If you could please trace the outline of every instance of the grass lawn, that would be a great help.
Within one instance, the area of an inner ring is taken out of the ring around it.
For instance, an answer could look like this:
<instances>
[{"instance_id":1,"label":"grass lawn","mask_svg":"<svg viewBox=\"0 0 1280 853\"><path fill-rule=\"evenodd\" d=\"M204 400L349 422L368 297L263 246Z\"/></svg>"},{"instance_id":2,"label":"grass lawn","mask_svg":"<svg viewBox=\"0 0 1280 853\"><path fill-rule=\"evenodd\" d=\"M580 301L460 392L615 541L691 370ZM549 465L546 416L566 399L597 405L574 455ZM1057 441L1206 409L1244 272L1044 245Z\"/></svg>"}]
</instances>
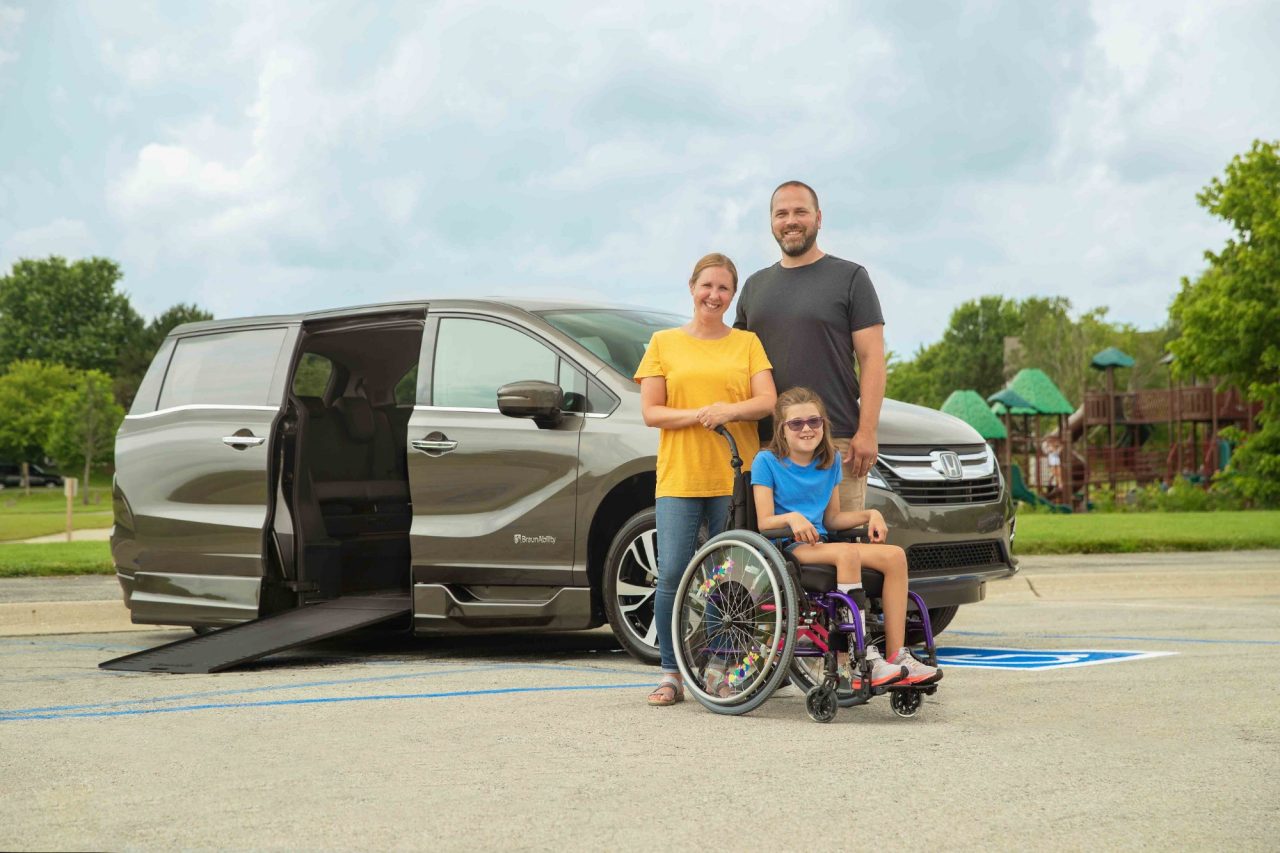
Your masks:
<instances>
[{"instance_id":1,"label":"grass lawn","mask_svg":"<svg viewBox=\"0 0 1280 853\"><path fill-rule=\"evenodd\" d=\"M1119 553L1153 551L1193 551L1280 548L1280 510L1234 512L1198 512L1104 513L1063 515L1038 513L1019 513L1014 553L1018 555L1086 553Z\"/></svg>"},{"instance_id":2,"label":"grass lawn","mask_svg":"<svg viewBox=\"0 0 1280 853\"><path fill-rule=\"evenodd\" d=\"M103 541L38 544L0 544L0 577L47 576L62 575L115 574L108 543Z\"/></svg>"},{"instance_id":3,"label":"grass lawn","mask_svg":"<svg viewBox=\"0 0 1280 853\"><path fill-rule=\"evenodd\" d=\"M20 488L6 488L0 492L0 542L23 539L57 533L65 530L66 499L60 489L33 488L30 496L24 495ZM95 485L90 494L90 504L86 506L78 496L73 506L73 528L78 529L110 527L113 522L109 483L104 486Z\"/></svg>"}]
</instances>

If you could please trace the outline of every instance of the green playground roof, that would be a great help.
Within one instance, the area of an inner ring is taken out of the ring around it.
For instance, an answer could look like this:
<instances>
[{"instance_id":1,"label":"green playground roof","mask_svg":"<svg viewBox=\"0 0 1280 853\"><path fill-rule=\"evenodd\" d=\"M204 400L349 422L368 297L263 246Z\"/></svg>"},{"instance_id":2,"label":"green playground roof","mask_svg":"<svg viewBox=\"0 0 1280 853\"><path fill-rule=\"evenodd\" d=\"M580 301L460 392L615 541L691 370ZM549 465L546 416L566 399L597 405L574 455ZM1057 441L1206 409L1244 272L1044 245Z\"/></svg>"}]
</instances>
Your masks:
<instances>
[{"instance_id":1,"label":"green playground roof","mask_svg":"<svg viewBox=\"0 0 1280 853\"><path fill-rule=\"evenodd\" d=\"M992 412L979 394L972 390L957 390L952 392L943 404L940 410L964 421L975 429L985 439L1004 439L1008 436L1004 426Z\"/></svg>"},{"instance_id":2,"label":"green playground roof","mask_svg":"<svg viewBox=\"0 0 1280 853\"><path fill-rule=\"evenodd\" d=\"M1062 414L1071 415L1075 409L1048 376L1041 370L1034 368L1024 368L1018 372L1008 386L1031 404L1041 414L1049 415Z\"/></svg>"},{"instance_id":3,"label":"green playground roof","mask_svg":"<svg viewBox=\"0 0 1280 853\"><path fill-rule=\"evenodd\" d=\"M1116 347L1112 346L1105 349L1094 355L1090 364L1094 369L1103 370L1116 367L1131 367L1136 363L1133 358Z\"/></svg>"},{"instance_id":4,"label":"green playground roof","mask_svg":"<svg viewBox=\"0 0 1280 853\"><path fill-rule=\"evenodd\" d=\"M991 411L996 415L1012 414L1017 415L1034 415L1038 413L1034 406L1015 391L1010 388L1005 388L989 396L986 400L991 403Z\"/></svg>"}]
</instances>

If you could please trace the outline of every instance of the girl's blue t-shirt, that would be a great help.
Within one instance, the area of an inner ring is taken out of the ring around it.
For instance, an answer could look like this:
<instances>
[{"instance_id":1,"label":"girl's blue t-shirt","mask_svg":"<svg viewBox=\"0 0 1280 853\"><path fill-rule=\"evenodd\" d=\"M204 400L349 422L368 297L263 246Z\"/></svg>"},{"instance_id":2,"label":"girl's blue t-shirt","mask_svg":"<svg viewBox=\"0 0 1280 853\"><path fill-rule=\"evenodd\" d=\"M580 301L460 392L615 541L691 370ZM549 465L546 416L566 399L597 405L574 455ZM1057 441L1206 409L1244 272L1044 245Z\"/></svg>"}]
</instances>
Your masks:
<instances>
[{"instance_id":1,"label":"girl's blue t-shirt","mask_svg":"<svg viewBox=\"0 0 1280 853\"><path fill-rule=\"evenodd\" d=\"M836 454L833 464L827 469L820 469L816 459L806 466L797 465L789 460L780 460L772 451L762 450L756 456L751 469L752 484L765 486L773 490L775 513L799 512L812 523L821 535L826 535L827 531L823 523L824 514L832 493L842 479L840 454Z\"/></svg>"}]
</instances>

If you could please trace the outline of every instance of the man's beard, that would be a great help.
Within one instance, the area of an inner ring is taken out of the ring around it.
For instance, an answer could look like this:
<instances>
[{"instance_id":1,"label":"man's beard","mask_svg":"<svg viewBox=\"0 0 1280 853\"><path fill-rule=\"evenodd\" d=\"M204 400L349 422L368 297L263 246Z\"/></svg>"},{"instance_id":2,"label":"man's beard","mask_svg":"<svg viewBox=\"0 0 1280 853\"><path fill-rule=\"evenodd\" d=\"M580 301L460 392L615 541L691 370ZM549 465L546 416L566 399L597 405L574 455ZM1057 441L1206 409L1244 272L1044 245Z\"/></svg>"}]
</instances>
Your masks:
<instances>
[{"instance_id":1,"label":"man's beard","mask_svg":"<svg viewBox=\"0 0 1280 853\"><path fill-rule=\"evenodd\" d=\"M803 255L811 249L816 243L817 229L811 231L803 230L799 234L803 239L797 244L792 242L789 249L786 240L794 240L797 234L786 234L776 239L783 253L791 257L798 257Z\"/></svg>"}]
</instances>

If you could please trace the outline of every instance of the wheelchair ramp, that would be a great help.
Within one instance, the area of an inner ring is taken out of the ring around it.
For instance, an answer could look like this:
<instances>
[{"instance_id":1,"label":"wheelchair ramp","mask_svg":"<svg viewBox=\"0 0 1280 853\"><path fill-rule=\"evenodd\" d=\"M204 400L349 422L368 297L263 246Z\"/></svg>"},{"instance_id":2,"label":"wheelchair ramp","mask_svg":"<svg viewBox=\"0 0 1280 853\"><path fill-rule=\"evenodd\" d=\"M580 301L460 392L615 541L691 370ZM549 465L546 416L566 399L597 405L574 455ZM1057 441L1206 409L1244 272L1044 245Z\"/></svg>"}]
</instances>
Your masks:
<instances>
[{"instance_id":1,"label":"wheelchair ramp","mask_svg":"<svg viewBox=\"0 0 1280 853\"><path fill-rule=\"evenodd\" d=\"M107 670L180 673L215 673L285 650L339 635L410 613L413 606L408 592L382 595L347 596L299 608L223 629L201 636L195 636L103 662L98 666Z\"/></svg>"}]
</instances>

